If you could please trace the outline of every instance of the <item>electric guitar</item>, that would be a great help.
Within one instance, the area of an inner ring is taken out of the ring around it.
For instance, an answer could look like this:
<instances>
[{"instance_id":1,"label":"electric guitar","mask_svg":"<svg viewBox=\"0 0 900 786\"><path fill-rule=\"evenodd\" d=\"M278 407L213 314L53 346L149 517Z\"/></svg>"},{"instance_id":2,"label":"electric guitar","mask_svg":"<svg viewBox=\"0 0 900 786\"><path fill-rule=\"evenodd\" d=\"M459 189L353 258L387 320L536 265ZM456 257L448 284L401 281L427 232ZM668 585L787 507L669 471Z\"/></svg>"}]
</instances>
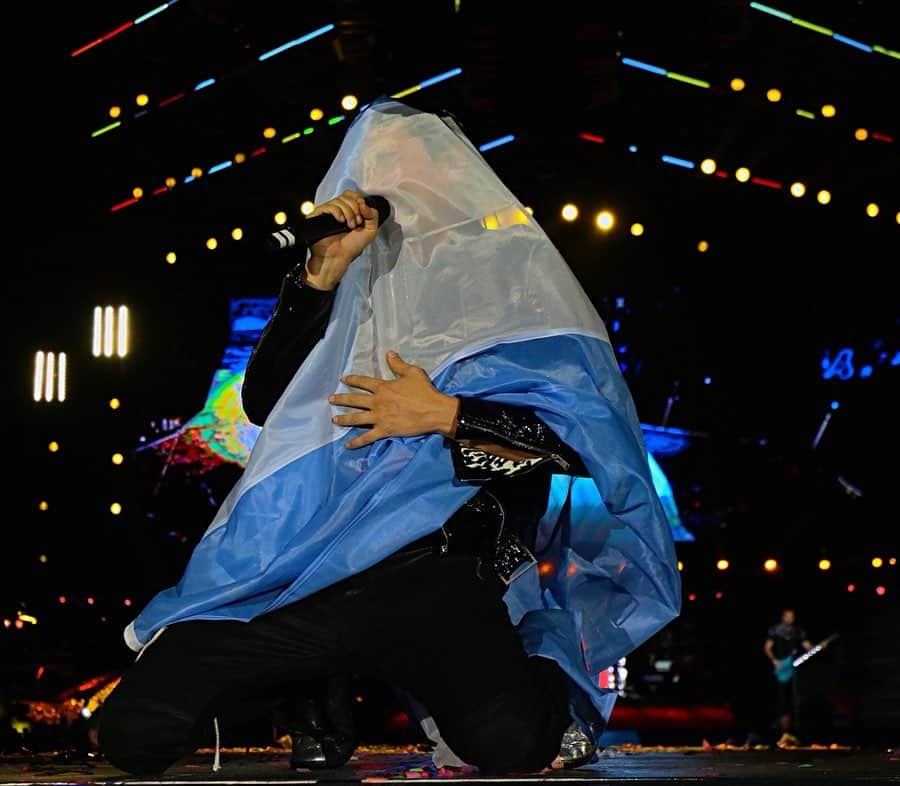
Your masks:
<instances>
[{"instance_id":1,"label":"electric guitar","mask_svg":"<svg viewBox=\"0 0 900 786\"><path fill-rule=\"evenodd\" d=\"M835 633L820 642L801 655L794 657L789 657L779 661L779 665L774 668L775 675L779 682L788 682L793 676L796 668L818 653L831 642L837 638L839 634Z\"/></svg>"}]
</instances>

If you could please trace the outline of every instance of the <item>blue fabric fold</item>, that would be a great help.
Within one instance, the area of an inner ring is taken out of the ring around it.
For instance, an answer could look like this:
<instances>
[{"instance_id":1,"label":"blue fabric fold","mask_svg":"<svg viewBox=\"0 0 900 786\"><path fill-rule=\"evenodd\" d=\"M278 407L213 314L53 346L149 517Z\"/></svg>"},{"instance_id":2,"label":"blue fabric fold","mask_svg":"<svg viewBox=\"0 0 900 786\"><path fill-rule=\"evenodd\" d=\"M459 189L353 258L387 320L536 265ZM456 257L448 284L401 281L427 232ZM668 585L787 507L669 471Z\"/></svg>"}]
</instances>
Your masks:
<instances>
[{"instance_id":1,"label":"blue fabric fold","mask_svg":"<svg viewBox=\"0 0 900 786\"><path fill-rule=\"evenodd\" d=\"M600 674L672 620L680 612L680 583L670 526L652 481L650 464L632 399L607 341L574 332L506 340L449 362L431 379L438 389L450 395L466 395L530 408L580 455L591 477L554 476L548 506L538 528L538 566L514 581L504 597L513 623L517 625L527 652L555 659L573 680L573 714L585 729L598 732L609 718L616 694L600 686ZM248 620L305 597L373 565L414 540L437 530L479 487L456 481L447 444L440 434L384 439L358 450L345 449L344 442L364 429L358 429L300 456L245 490L222 525L211 528L195 548L180 583L155 595L130 626L126 636L143 645L163 626L190 619Z\"/></svg>"}]
</instances>

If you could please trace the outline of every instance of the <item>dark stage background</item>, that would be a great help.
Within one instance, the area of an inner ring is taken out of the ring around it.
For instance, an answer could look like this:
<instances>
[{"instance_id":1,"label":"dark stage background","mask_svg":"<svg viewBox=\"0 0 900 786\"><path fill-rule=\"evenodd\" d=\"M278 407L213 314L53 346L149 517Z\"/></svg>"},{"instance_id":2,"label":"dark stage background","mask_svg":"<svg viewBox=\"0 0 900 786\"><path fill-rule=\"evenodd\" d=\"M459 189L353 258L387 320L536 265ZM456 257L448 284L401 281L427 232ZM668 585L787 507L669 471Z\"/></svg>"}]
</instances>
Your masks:
<instances>
[{"instance_id":1,"label":"dark stage background","mask_svg":"<svg viewBox=\"0 0 900 786\"><path fill-rule=\"evenodd\" d=\"M678 683L643 680L658 637L630 656L623 708L715 706L731 712L726 724L651 725L640 732L643 741L765 735L775 686L761 645L784 605L792 605L813 641L838 631L840 639L803 671L805 737L820 742L882 742L900 726L896 424L900 343L896 281L900 233L898 80L900 33L889 2L785 0L784 12L893 53L869 51L739 2L558 4L301 2L180 1L78 53L80 48L153 10L148 0L125 0L114 4L16 4L4 8L7 37L6 186L7 430L5 534L0 551L0 598L4 747L19 743L24 701L49 700L95 676L115 674L131 661L121 629L153 594L177 580L193 547L240 470L226 463L202 475L139 448L200 411L228 338L231 299L274 296L291 260L261 251L277 210L293 215L311 198L356 110L342 110L341 97L353 93L361 103L463 69L405 98L418 107L451 109L477 145L515 136L483 154L556 243L608 324L643 423L690 432L681 453L657 457L669 476L684 524L697 539L676 544L683 566L684 612L671 626ZM130 348L124 358L91 356L93 309L107 304L129 306ZM379 686L362 684L360 709L373 740L409 735L392 697ZM67 353L67 401L33 401L36 351ZM334 29L262 61L258 56L330 23ZM598 231L591 218L605 208L616 217L611 231ZM709 156L726 176L701 174L700 162ZM738 182L734 173L743 165L761 182ZM561 219L566 202L580 207L576 222ZM53 740L32 721L31 740ZM248 159L211 174L240 151ZM787 191L794 181L807 185L802 199ZM704 81L705 87L652 69ZM194 166L204 175L185 184Z\"/></svg>"}]
</instances>

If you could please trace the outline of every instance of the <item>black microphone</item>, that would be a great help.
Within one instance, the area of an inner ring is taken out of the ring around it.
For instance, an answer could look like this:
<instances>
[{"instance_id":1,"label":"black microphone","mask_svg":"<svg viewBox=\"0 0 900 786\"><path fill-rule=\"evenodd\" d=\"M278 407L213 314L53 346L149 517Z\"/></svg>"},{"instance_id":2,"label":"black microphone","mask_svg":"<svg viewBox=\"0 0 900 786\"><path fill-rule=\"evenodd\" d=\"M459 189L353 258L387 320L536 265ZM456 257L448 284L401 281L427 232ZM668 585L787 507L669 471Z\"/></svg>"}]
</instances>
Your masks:
<instances>
[{"instance_id":1,"label":"black microphone","mask_svg":"<svg viewBox=\"0 0 900 786\"><path fill-rule=\"evenodd\" d=\"M301 245L308 248L318 241L325 237L351 231L344 222L339 221L330 214L321 214L316 216L302 220L293 225L289 224L272 233L267 240L267 246L270 251L286 250ZM380 227L390 215L390 204L384 197L375 195L364 197L365 204L378 211L378 226Z\"/></svg>"}]
</instances>

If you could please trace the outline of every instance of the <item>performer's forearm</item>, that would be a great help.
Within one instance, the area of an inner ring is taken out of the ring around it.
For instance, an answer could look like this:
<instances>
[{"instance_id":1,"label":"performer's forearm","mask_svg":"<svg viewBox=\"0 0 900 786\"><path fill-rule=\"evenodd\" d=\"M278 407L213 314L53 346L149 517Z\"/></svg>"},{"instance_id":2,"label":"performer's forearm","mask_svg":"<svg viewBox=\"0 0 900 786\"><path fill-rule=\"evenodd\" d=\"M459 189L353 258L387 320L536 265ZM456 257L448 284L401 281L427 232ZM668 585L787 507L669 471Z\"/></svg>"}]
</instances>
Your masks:
<instances>
[{"instance_id":1,"label":"performer's forearm","mask_svg":"<svg viewBox=\"0 0 900 786\"><path fill-rule=\"evenodd\" d=\"M285 277L276 307L260 337L248 363L241 391L242 404L249 421L261 426L292 377L325 332L334 299L334 292L318 290L297 281L291 273Z\"/></svg>"}]
</instances>

